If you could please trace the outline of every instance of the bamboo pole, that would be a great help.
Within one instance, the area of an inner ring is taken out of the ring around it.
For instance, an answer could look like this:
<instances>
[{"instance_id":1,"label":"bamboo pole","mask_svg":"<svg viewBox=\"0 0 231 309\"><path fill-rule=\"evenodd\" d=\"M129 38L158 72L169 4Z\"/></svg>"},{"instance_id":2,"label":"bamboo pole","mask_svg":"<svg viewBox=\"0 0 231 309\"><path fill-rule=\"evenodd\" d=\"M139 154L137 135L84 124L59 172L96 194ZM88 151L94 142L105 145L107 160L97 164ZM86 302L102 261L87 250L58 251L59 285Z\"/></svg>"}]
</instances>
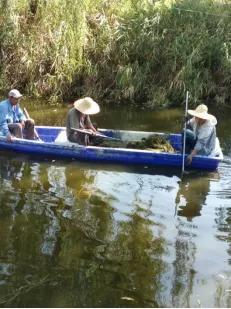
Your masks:
<instances>
[{"instance_id":1,"label":"bamboo pole","mask_svg":"<svg viewBox=\"0 0 231 309\"><path fill-rule=\"evenodd\" d=\"M182 178L184 173L185 167L185 154L186 138L186 133L187 123L187 119L188 103L189 93L187 90L186 94L185 111L184 124L183 139L183 143L182 160L182 171L181 178Z\"/></svg>"}]
</instances>

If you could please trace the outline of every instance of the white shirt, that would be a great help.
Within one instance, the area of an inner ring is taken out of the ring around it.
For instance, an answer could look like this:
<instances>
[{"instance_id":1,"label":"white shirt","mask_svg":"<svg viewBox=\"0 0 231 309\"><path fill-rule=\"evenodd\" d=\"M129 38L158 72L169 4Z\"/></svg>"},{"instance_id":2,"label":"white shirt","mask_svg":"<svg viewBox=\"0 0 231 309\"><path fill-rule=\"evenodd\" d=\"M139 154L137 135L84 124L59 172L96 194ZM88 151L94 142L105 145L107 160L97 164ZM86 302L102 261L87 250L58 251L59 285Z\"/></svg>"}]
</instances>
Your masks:
<instances>
[{"instance_id":1,"label":"white shirt","mask_svg":"<svg viewBox=\"0 0 231 309\"><path fill-rule=\"evenodd\" d=\"M199 126L194 117L193 118L189 120L189 124L191 127L197 138L197 141L195 146L194 149L196 149L198 154L209 156L209 155L213 154L216 147L216 127L217 121L215 117L214 116L210 118L212 119L207 120L201 125Z\"/></svg>"}]
</instances>

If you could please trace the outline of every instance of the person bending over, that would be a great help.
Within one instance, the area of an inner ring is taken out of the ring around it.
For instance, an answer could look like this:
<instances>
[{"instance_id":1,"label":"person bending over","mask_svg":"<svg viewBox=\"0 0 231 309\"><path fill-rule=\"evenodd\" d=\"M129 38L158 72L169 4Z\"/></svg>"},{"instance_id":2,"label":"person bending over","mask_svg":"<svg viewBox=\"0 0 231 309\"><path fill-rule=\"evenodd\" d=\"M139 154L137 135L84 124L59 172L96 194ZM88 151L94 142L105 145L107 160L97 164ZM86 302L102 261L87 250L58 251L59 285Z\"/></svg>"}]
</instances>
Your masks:
<instances>
[{"instance_id":1,"label":"person bending over","mask_svg":"<svg viewBox=\"0 0 231 309\"><path fill-rule=\"evenodd\" d=\"M74 107L70 109L67 116L66 127L67 139L71 142L77 143L81 145L96 145L100 143L99 139L95 135L97 131L96 127L92 123L89 115L97 114L100 110L99 106L94 100L89 97L85 97L74 102ZM86 134L83 132L76 131L72 129L78 129L83 130L87 129L93 135Z\"/></svg>"},{"instance_id":2,"label":"person bending over","mask_svg":"<svg viewBox=\"0 0 231 309\"><path fill-rule=\"evenodd\" d=\"M194 110L189 109L188 114L194 116L187 122L186 139L186 153L189 153L187 160L190 165L192 160L195 155L214 156L218 155L219 153L217 145L218 140L216 136L216 127L217 121L216 117L208 113L208 109L206 105L201 104Z\"/></svg>"}]
</instances>

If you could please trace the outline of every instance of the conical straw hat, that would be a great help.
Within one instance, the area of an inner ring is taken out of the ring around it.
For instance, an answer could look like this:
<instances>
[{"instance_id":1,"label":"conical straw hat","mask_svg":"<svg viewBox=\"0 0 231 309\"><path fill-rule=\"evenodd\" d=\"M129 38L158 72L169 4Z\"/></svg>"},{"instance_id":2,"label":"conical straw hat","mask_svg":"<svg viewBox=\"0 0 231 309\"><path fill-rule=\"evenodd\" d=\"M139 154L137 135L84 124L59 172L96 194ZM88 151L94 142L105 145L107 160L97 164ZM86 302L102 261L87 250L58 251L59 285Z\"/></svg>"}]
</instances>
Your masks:
<instances>
[{"instance_id":1,"label":"conical straw hat","mask_svg":"<svg viewBox=\"0 0 231 309\"><path fill-rule=\"evenodd\" d=\"M100 107L99 106L94 100L89 97L85 97L85 98L80 99L74 102L74 107L79 111L84 114L95 114L99 112L100 111Z\"/></svg>"},{"instance_id":2,"label":"conical straw hat","mask_svg":"<svg viewBox=\"0 0 231 309\"><path fill-rule=\"evenodd\" d=\"M188 111L188 115L189 114L195 117L207 120L215 121L216 123L216 118L212 115L208 113L208 107L204 104L200 104L202 105L198 105L196 109L194 110L189 109Z\"/></svg>"}]
</instances>

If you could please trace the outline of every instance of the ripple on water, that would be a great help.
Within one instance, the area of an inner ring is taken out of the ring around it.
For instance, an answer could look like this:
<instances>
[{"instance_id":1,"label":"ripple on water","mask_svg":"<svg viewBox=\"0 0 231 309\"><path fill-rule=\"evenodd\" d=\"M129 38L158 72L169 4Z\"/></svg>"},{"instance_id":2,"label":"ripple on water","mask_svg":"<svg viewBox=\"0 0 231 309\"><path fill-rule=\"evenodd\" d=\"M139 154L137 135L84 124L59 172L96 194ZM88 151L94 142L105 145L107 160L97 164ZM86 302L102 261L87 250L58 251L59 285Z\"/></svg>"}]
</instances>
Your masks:
<instances>
[{"instance_id":1,"label":"ripple on water","mask_svg":"<svg viewBox=\"0 0 231 309\"><path fill-rule=\"evenodd\" d=\"M213 185L213 189L211 193L211 194L215 195L221 199L228 200L231 198L231 161L229 162L221 162L219 166L219 182L214 183Z\"/></svg>"}]
</instances>

